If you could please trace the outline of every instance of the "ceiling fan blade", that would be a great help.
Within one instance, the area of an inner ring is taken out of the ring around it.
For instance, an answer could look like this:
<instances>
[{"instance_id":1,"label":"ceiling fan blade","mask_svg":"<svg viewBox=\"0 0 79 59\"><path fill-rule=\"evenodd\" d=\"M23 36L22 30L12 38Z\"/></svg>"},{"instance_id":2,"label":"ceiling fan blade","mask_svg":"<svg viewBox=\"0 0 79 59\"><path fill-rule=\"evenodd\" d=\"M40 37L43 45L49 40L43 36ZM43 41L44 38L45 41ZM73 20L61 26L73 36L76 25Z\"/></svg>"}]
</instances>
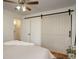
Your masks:
<instances>
[{"instance_id":1,"label":"ceiling fan blade","mask_svg":"<svg viewBox=\"0 0 79 59\"><path fill-rule=\"evenodd\" d=\"M29 2L26 3L30 5L35 4L39 4L39 2L37 1L31 1Z\"/></svg>"},{"instance_id":2,"label":"ceiling fan blade","mask_svg":"<svg viewBox=\"0 0 79 59\"><path fill-rule=\"evenodd\" d=\"M27 7L25 8L30 11L31 11L31 8Z\"/></svg>"},{"instance_id":3,"label":"ceiling fan blade","mask_svg":"<svg viewBox=\"0 0 79 59\"><path fill-rule=\"evenodd\" d=\"M19 5L20 4L24 4L25 2L25 0L18 0Z\"/></svg>"},{"instance_id":4,"label":"ceiling fan blade","mask_svg":"<svg viewBox=\"0 0 79 59\"><path fill-rule=\"evenodd\" d=\"M8 0L2 0L5 2L12 3L16 3L16 2Z\"/></svg>"}]
</instances>

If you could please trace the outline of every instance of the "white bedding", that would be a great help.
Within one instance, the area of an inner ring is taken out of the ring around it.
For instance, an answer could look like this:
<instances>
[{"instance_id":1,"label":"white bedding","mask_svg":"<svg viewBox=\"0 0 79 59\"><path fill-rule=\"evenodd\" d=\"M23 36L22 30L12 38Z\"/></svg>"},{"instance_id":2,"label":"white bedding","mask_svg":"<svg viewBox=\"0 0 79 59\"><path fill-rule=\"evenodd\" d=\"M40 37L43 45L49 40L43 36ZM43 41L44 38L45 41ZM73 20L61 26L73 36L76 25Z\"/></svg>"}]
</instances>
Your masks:
<instances>
[{"instance_id":1,"label":"white bedding","mask_svg":"<svg viewBox=\"0 0 79 59\"><path fill-rule=\"evenodd\" d=\"M3 48L4 46L3 51L3 59L56 59L49 51L48 49L40 47L41 46L35 46L35 44L34 43L22 42L24 41L12 40L14 41L10 41L4 42L4 44Z\"/></svg>"},{"instance_id":2,"label":"white bedding","mask_svg":"<svg viewBox=\"0 0 79 59\"><path fill-rule=\"evenodd\" d=\"M19 46L15 45L4 45L3 48L4 46L3 51L3 59L56 59L53 55L51 56L48 49L43 48L38 46L28 45L30 46L25 46L17 45Z\"/></svg>"},{"instance_id":3,"label":"white bedding","mask_svg":"<svg viewBox=\"0 0 79 59\"><path fill-rule=\"evenodd\" d=\"M12 40L10 41L4 42L3 45L17 45L26 46L30 45L34 45L36 44L27 42L16 40Z\"/></svg>"}]
</instances>

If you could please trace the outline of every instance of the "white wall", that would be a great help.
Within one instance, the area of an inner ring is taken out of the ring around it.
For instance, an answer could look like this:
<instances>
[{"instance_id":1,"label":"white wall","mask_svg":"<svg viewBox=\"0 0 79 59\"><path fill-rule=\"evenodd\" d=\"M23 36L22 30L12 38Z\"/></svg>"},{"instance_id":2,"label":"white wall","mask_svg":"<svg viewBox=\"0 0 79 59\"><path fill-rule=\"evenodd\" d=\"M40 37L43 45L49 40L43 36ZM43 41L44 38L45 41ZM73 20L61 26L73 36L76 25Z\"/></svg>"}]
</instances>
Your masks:
<instances>
[{"instance_id":1,"label":"white wall","mask_svg":"<svg viewBox=\"0 0 79 59\"><path fill-rule=\"evenodd\" d=\"M5 9L3 11L3 41L13 40L14 38L14 34L13 30L14 32L14 27L13 22L15 18L19 18L20 20L19 16L21 16L16 14L16 13L9 11Z\"/></svg>"}]
</instances>

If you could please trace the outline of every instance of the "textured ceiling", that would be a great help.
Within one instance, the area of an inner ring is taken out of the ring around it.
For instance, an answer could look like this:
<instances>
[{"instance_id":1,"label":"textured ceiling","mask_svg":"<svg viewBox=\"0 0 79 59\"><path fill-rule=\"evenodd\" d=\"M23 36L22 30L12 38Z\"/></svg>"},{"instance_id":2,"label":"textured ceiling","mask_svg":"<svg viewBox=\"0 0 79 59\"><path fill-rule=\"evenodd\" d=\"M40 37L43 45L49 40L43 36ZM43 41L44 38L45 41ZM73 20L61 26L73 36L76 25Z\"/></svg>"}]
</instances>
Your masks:
<instances>
[{"instance_id":1,"label":"textured ceiling","mask_svg":"<svg viewBox=\"0 0 79 59\"><path fill-rule=\"evenodd\" d=\"M24 15L28 14L41 12L51 10L53 10L66 7L74 5L76 0L38 0L39 2L39 4L34 6L31 6L32 10L32 11L29 12L29 11L24 12L15 10L15 8L17 5L18 4L13 4L4 2L3 5L4 7L3 8L11 11L14 12ZM16 2L18 0L11 0Z\"/></svg>"}]
</instances>

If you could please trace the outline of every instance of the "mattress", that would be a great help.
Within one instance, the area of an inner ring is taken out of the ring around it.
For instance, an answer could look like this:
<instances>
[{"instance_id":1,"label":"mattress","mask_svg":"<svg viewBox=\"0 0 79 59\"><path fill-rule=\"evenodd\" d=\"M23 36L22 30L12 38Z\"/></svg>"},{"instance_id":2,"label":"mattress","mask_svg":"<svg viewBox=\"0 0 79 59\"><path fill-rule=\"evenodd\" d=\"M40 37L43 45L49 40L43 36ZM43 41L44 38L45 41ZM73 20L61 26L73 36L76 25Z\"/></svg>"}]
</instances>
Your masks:
<instances>
[{"instance_id":1,"label":"mattress","mask_svg":"<svg viewBox=\"0 0 79 59\"><path fill-rule=\"evenodd\" d=\"M16 45L4 45L3 48L3 59L56 59L54 55L50 55L50 53L48 49L40 47L41 46L36 46L30 45L26 46Z\"/></svg>"}]
</instances>

